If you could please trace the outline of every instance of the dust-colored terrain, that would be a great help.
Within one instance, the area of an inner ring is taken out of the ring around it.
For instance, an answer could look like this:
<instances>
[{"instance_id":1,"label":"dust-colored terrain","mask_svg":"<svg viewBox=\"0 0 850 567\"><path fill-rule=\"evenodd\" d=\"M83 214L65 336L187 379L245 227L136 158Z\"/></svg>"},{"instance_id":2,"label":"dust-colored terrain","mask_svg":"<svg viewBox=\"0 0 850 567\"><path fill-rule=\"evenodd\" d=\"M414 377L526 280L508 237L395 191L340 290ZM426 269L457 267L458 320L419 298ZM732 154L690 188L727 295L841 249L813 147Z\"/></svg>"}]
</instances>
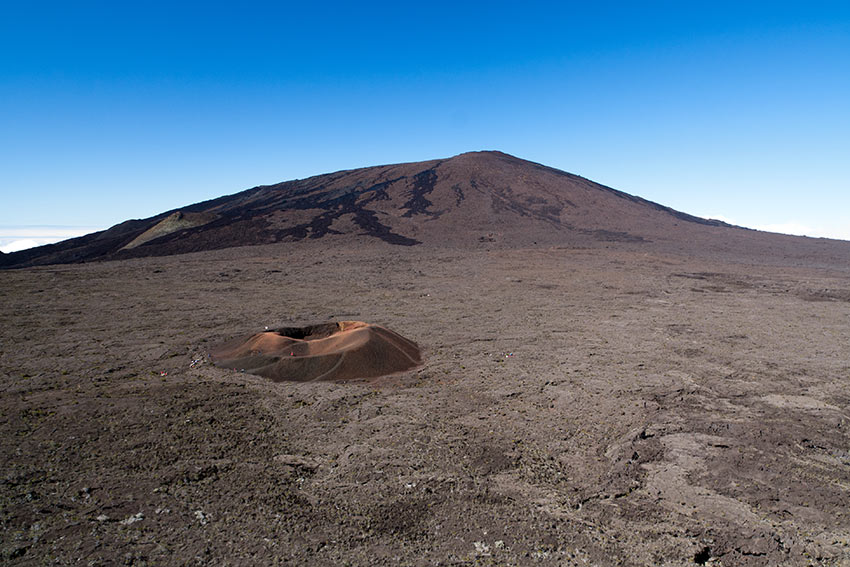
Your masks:
<instances>
[{"instance_id":1,"label":"dust-colored terrain","mask_svg":"<svg viewBox=\"0 0 850 567\"><path fill-rule=\"evenodd\" d=\"M601 242L594 246L459 249L360 242L342 237L184 255L0 271L1 558L18 565L850 565L850 272L841 243L764 237L765 248L778 247L773 255L703 248L703 255L639 242ZM424 366L372 382L278 382L213 366L206 358L211 345L269 327L354 319L383 325L420 344ZM835 254L809 255L823 246Z\"/></svg>"}]
</instances>

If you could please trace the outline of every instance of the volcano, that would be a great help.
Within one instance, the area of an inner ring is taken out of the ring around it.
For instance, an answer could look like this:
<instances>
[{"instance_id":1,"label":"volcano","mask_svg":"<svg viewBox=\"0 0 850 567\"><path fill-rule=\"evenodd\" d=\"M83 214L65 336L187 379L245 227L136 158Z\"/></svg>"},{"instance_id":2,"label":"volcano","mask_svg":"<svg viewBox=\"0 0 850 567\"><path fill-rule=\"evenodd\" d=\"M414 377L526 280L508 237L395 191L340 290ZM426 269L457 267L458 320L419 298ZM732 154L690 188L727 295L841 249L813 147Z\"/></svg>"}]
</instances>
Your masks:
<instances>
[{"instance_id":1,"label":"volcano","mask_svg":"<svg viewBox=\"0 0 850 567\"><path fill-rule=\"evenodd\" d=\"M0 257L0 267L12 267L171 255L233 247L318 240L351 239L400 247L436 245L463 248L549 246L598 246L613 242L690 252L747 250L760 256L812 239L774 235L766 242L758 232L687 214L566 172L495 151L464 153L451 158L349 170L255 188L173 210L145 219L127 221L100 232Z\"/></svg>"},{"instance_id":2,"label":"volcano","mask_svg":"<svg viewBox=\"0 0 850 567\"><path fill-rule=\"evenodd\" d=\"M394 246L429 244L458 246L586 243L596 241L644 242L670 232L680 223L715 227L727 225L694 217L565 172L494 151L465 153L448 159L354 169L258 187L140 220L129 220L106 230L54 244L6 255L0 260L5 267L178 254L230 247L341 237L381 241Z\"/></svg>"}]
</instances>

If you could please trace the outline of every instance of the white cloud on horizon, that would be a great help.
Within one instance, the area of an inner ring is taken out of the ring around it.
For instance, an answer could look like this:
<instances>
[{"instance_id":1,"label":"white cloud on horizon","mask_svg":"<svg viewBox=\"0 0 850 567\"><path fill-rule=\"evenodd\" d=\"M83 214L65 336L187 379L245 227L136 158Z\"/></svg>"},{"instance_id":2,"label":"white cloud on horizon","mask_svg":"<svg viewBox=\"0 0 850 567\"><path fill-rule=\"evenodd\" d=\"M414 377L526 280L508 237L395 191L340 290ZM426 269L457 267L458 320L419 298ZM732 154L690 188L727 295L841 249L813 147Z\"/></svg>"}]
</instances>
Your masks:
<instances>
[{"instance_id":1,"label":"white cloud on horizon","mask_svg":"<svg viewBox=\"0 0 850 567\"><path fill-rule=\"evenodd\" d=\"M9 226L0 228L0 251L7 253L15 252L35 247L58 242L71 238L85 235L103 229L94 227L56 226Z\"/></svg>"},{"instance_id":2,"label":"white cloud on horizon","mask_svg":"<svg viewBox=\"0 0 850 567\"><path fill-rule=\"evenodd\" d=\"M793 221L778 223L748 225L722 215L707 215L700 218L719 220L733 225L745 227L761 231L792 235L813 237L814 238L826 238L850 241L850 227L844 228L837 228L833 227L825 228L816 228L800 222Z\"/></svg>"},{"instance_id":3,"label":"white cloud on horizon","mask_svg":"<svg viewBox=\"0 0 850 567\"><path fill-rule=\"evenodd\" d=\"M52 244L65 239L61 237L55 237L51 238L31 238L10 240L8 239L0 238L0 250L4 253L11 253L48 244Z\"/></svg>"}]
</instances>

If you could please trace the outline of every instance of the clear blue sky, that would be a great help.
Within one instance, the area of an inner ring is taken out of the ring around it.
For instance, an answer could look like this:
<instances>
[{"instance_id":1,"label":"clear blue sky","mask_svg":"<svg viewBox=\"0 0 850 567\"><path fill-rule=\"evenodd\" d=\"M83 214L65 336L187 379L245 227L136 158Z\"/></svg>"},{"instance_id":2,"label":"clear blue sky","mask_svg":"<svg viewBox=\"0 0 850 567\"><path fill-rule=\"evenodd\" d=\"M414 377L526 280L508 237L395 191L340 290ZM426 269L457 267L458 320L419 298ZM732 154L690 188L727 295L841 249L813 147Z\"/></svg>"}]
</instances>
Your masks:
<instances>
[{"instance_id":1,"label":"clear blue sky","mask_svg":"<svg viewBox=\"0 0 850 567\"><path fill-rule=\"evenodd\" d=\"M850 238L850 2L460 2L283 3L275 2L33 2L5 2L0 11L0 239L29 225L100 228L255 186L355 167L445 157L470 150L495 149L550 165L693 214L720 217L748 226L799 225L809 232Z\"/></svg>"}]
</instances>

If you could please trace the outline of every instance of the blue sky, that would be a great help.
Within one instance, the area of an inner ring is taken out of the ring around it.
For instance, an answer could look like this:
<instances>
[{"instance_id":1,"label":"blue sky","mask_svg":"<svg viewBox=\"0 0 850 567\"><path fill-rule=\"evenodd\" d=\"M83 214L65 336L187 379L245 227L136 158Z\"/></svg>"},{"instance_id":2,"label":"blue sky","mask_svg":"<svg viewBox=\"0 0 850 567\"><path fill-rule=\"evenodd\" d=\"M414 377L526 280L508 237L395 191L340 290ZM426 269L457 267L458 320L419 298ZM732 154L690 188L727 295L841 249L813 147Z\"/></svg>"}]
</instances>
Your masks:
<instances>
[{"instance_id":1,"label":"blue sky","mask_svg":"<svg viewBox=\"0 0 850 567\"><path fill-rule=\"evenodd\" d=\"M850 239L850 2L590 2L359 3L183 2L5 2L0 15L0 246L47 238L46 232L96 229L252 187L354 167L445 157L472 150L495 149L565 170L693 214L723 218L742 225Z\"/></svg>"}]
</instances>

